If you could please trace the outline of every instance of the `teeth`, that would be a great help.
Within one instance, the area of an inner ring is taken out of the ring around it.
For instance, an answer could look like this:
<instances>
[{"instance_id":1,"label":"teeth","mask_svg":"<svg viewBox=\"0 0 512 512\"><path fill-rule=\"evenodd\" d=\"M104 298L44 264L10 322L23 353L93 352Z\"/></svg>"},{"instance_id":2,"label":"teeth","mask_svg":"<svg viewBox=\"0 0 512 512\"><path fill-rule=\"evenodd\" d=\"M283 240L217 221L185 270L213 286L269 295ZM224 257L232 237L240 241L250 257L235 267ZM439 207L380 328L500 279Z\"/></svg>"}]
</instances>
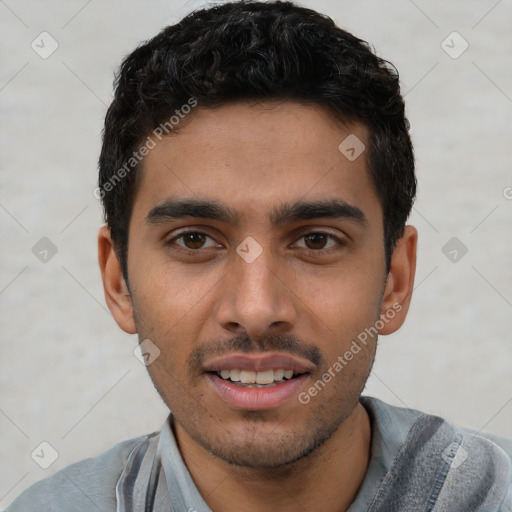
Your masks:
<instances>
[{"instance_id":1,"label":"teeth","mask_svg":"<svg viewBox=\"0 0 512 512\"><path fill-rule=\"evenodd\" d=\"M269 370L267 371L257 372L256 375L256 383L259 384L269 384L273 382L274 380L274 372L273 370Z\"/></svg>"},{"instance_id":2,"label":"teeth","mask_svg":"<svg viewBox=\"0 0 512 512\"><path fill-rule=\"evenodd\" d=\"M236 369L231 369L233 370L229 370L229 377L232 381L237 382L241 381L240 376L241 371Z\"/></svg>"},{"instance_id":3,"label":"teeth","mask_svg":"<svg viewBox=\"0 0 512 512\"><path fill-rule=\"evenodd\" d=\"M255 383L256 381L256 372L252 371L249 371L244 370L240 371L240 380L241 382L246 384Z\"/></svg>"},{"instance_id":4,"label":"teeth","mask_svg":"<svg viewBox=\"0 0 512 512\"><path fill-rule=\"evenodd\" d=\"M281 369L277 369L279 370L274 370L274 379L277 380L282 380L285 374L285 370Z\"/></svg>"},{"instance_id":5,"label":"teeth","mask_svg":"<svg viewBox=\"0 0 512 512\"><path fill-rule=\"evenodd\" d=\"M257 372L253 371L234 369L224 369L217 373L225 380L229 379L234 382L240 382L243 384L257 384L262 385L271 384L276 381L282 381L283 378L290 379L293 377L293 370L278 369L274 370L269 370Z\"/></svg>"}]
</instances>

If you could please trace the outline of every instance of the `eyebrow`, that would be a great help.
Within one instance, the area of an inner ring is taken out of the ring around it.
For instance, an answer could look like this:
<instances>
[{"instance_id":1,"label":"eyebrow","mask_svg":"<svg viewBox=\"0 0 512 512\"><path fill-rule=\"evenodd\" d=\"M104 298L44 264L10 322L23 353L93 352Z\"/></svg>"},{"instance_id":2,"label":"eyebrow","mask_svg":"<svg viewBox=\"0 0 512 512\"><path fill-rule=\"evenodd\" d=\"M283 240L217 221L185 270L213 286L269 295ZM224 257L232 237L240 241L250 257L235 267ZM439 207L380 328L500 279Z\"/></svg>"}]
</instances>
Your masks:
<instances>
[{"instance_id":1,"label":"eyebrow","mask_svg":"<svg viewBox=\"0 0 512 512\"><path fill-rule=\"evenodd\" d=\"M314 201L298 201L294 203L281 205L271 210L269 220L274 227L278 227L288 223L304 220L310 220L319 218L342 219L353 221L365 227L369 222L361 209L340 199L329 199ZM151 209L145 219L150 224L159 224L170 220L190 217L214 220L238 226L241 215L230 207L213 200L208 200L193 198L182 198L180 199L169 199Z\"/></svg>"}]
</instances>

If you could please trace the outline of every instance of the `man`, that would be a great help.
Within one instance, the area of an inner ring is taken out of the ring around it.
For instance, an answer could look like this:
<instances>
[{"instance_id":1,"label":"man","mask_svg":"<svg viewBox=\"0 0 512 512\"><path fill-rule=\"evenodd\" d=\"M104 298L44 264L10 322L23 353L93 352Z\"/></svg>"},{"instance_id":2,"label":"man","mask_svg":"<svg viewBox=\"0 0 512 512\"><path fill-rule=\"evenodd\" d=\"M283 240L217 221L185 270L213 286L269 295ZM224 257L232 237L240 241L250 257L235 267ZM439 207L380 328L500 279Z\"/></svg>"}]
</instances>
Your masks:
<instances>
[{"instance_id":1,"label":"man","mask_svg":"<svg viewBox=\"0 0 512 512\"><path fill-rule=\"evenodd\" d=\"M511 512L511 444L465 431L437 417L395 407L361 395L373 363L378 336L395 332L405 320L412 294L416 259L417 231L406 223L415 195L414 158L396 70L372 53L367 44L335 26L331 19L288 2L258 3L234 2L195 12L138 48L124 60L116 85L116 93L106 117L97 194L103 201L107 225L99 230L99 259L107 304L121 330L138 334L152 382L172 412L160 432L120 443L103 455L74 464L25 491L8 510L67 511L73 510L254 512L259 511L451 511Z\"/></svg>"}]
</instances>

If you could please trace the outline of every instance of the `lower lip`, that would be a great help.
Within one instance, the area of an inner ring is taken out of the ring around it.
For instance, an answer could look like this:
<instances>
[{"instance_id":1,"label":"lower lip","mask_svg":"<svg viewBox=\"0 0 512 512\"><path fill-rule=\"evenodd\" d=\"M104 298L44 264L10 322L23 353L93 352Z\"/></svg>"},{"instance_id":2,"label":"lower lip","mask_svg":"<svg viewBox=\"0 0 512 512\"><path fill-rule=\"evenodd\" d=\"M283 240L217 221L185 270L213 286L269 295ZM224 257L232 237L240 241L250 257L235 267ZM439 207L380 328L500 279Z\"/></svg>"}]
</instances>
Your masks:
<instances>
[{"instance_id":1,"label":"lower lip","mask_svg":"<svg viewBox=\"0 0 512 512\"><path fill-rule=\"evenodd\" d=\"M238 386L227 380L225 380L214 374L210 373L206 375L213 388L217 392L227 405L235 409L256 411L274 409L281 406L291 399L297 396L304 383L308 378L308 373L276 385L264 388L254 388Z\"/></svg>"}]
</instances>

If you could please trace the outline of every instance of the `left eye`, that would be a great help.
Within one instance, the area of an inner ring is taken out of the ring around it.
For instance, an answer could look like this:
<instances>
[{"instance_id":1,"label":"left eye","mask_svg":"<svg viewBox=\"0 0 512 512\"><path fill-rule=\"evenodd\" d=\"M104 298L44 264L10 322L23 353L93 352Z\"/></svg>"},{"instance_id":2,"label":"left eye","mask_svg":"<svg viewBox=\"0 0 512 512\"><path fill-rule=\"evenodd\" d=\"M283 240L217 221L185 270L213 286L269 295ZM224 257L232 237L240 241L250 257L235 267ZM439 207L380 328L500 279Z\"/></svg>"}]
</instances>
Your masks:
<instances>
[{"instance_id":1,"label":"left eye","mask_svg":"<svg viewBox=\"0 0 512 512\"><path fill-rule=\"evenodd\" d=\"M334 236L327 233L319 233L309 233L301 237L300 240L304 240L305 244L305 248L311 250L316 250L327 249L332 247L338 244L341 244L341 240ZM329 240L333 241L333 244L329 246L325 245L329 242Z\"/></svg>"}]
</instances>

